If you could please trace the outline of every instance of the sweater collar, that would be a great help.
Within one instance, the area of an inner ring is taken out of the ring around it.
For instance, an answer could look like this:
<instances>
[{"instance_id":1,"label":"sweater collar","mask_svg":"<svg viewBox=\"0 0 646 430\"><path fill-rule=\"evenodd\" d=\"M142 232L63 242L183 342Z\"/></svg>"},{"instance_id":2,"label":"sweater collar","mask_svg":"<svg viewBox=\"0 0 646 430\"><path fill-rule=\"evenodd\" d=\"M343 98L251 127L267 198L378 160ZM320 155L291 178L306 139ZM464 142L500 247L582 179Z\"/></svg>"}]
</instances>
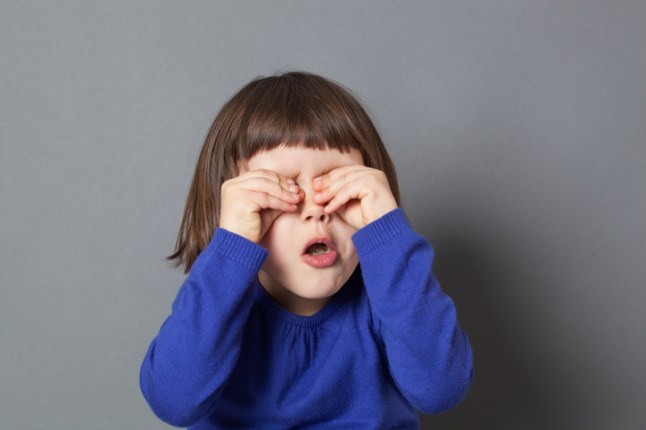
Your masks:
<instances>
[{"instance_id":1,"label":"sweater collar","mask_svg":"<svg viewBox=\"0 0 646 430\"><path fill-rule=\"evenodd\" d=\"M255 293L255 301L270 317L295 325L305 327L315 327L321 324L337 311L341 306L350 301L361 285L361 274L360 269L358 266L347 282L326 304L321 310L310 316L304 316L292 313L284 309L278 305L262 286L259 281L256 282Z\"/></svg>"}]
</instances>

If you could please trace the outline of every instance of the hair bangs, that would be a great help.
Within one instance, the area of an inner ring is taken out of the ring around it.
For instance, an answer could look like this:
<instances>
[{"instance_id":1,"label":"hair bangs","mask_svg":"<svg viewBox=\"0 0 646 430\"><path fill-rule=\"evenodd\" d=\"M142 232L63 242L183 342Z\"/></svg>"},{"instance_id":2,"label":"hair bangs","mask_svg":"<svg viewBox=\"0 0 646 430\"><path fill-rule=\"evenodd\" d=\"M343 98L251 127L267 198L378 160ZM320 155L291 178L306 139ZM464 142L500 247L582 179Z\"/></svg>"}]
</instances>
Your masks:
<instances>
[{"instance_id":1,"label":"hair bangs","mask_svg":"<svg viewBox=\"0 0 646 430\"><path fill-rule=\"evenodd\" d=\"M293 82L284 78L264 80L265 85L257 85L256 92L251 98L255 100L253 105L248 107L242 118L241 131L238 142L240 160L247 160L258 152L270 150L282 145L293 147L298 146L314 149L336 149L342 152L349 152L352 147L358 149L363 153L364 151L356 129L352 122L354 114L348 103L343 100L342 90L332 86L327 82L322 85L314 85L310 81L307 88L298 88L299 82Z\"/></svg>"}]
</instances>

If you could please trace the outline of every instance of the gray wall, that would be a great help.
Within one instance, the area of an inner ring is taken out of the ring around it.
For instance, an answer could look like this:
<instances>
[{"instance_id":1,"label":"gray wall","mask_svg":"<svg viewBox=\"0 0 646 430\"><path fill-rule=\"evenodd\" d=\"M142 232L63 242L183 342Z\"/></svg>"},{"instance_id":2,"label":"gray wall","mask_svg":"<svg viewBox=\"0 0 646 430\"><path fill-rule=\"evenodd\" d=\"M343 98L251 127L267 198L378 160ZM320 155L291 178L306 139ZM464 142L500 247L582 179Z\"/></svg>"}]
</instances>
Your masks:
<instances>
[{"instance_id":1,"label":"gray wall","mask_svg":"<svg viewBox=\"0 0 646 430\"><path fill-rule=\"evenodd\" d=\"M646 311L646 83L646 3L642 1L392 1L345 2L2 1L0 16L0 110L1 174L0 427L27 429L167 429L152 415L138 389L138 369L145 350L167 313L184 276L162 261L172 250L197 152L212 118L226 98L250 78L296 67L323 74L353 88L371 109L400 172L405 208L415 227L432 241L437 251L436 273L454 299L475 351L476 379L466 401L447 415L423 418L423 428L464 429L634 429L646 427Z\"/></svg>"}]
</instances>

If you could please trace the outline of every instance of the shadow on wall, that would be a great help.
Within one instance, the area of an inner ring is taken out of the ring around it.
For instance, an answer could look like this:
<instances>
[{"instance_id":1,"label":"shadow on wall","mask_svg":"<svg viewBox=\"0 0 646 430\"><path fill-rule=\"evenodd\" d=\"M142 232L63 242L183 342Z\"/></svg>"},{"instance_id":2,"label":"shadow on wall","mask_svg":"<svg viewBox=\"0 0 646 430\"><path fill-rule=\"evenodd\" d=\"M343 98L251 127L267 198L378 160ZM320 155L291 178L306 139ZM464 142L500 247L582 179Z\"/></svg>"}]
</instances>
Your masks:
<instances>
[{"instance_id":1,"label":"shadow on wall","mask_svg":"<svg viewBox=\"0 0 646 430\"><path fill-rule=\"evenodd\" d=\"M434 270L444 290L455 301L460 323L469 336L474 353L475 372L473 384L464 402L445 414L421 417L421 429L515 429L580 428L583 422L591 425L590 417L611 417L618 412L609 410L612 406L595 400L612 392L616 383L603 378L593 359L580 349L582 339L568 332L568 320L572 311L549 295L555 289L574 288L557 281L567 262L557 262L562 255L551 250L559 243L552 243L540 232L501 214L510 208L492 208L479 203L459 212L452 209L437 216L432 229L434 234L420 230L426 237L434 237L433 244L437 253ZM562 350L564 340L570 343L567 351ZM545 253L554 255L546 261ZM606 425L598 421L593 427Z\"/></svg>"},{"instance_id":2,"label":"shadow on wall","mask_svg":"<svg viewBox=\"0 0 646 430\"><path fill-rule=\"evenodd\" d=\"M469 225L461 225L459 236L446 236L434 245L438 253L434 269L444 289L456 303L460 322L470 338L474 354L475 372L473 384L464 401L450 412L435 416L422 416L421 429L522 429L541 428L570 401L565 392L557 392L551 382L553 376L544 374L548 370L540 368L541 352L534 347L531 339L525 338L523 325L530 317L524 314L524 310L507 293L522 281L522 276L509 264L497 260L491 248L483 248L480 243L470 242L468 238L477 238L478 234L463 233ZM448 232L453 229L448 226L440 231Z\"/></svg>"}]
</instances>

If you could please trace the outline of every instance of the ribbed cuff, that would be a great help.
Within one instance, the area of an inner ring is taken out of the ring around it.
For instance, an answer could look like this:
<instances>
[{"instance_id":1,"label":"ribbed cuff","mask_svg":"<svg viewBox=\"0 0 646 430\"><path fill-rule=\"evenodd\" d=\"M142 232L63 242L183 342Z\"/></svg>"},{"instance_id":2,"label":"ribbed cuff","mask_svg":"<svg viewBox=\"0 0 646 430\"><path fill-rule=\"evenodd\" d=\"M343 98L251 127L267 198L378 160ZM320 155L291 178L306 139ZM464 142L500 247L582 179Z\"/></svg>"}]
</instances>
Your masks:
<instances>
[{"instance_id":1,"label":"ribbed cuff","mask_svg":"<svg viewBox=\"0 0 646 430\"><path fill-rule=\"evenodd\" d=\"M375 249L387 243L401 235L404 231L411 230L402 208L397 208L378 219L358 230L352 237L353 242L359 254L366 254Z\"/></svg>"},{"instance_id":2,"label":"ribbed cuff","mask_svg":"<svg viewBox=\"0 0 646 430\"><path fill-rule=\"evenodd\" d=\"M269 253L266 249L255 243L237 234L221 228L218 228L215 232L212 242L216 251L220 254L226 257L234 260L255 270L259 269L262 265Z\"/></svg>"}]
</instances>

